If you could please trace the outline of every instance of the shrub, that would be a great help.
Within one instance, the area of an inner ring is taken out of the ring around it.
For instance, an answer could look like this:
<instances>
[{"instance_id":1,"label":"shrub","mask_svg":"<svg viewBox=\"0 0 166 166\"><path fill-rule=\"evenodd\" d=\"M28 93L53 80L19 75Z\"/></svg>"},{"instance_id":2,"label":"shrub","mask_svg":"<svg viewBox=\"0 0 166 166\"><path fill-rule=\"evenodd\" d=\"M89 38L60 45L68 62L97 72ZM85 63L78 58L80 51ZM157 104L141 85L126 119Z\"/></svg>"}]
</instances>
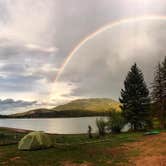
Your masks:
<instances>
[{"instance_id":1,"label":"shrub","mask_svg":"<svg viewBox=\"0 0 166 166\"><path fill-rule=\"evenodd\" d=\"M99 136L104 136L105 134L105 130L107 123L103 118L99 118L101 119L96 119L96 123L98 130Z\"/></svg>"},{"instance_id":2,"label":"shrub","mask_svg":"<svg viewBox=\"0 0 166 166\"><path fill-rule=\"evenodd\" d=\"M107 124L109 129L114 133L119 133L125 124L125 121L123 117L121 112L117 112L116 110L112 110L110 113L108 120L108 124Z\"/></svg>"}]
</instances>

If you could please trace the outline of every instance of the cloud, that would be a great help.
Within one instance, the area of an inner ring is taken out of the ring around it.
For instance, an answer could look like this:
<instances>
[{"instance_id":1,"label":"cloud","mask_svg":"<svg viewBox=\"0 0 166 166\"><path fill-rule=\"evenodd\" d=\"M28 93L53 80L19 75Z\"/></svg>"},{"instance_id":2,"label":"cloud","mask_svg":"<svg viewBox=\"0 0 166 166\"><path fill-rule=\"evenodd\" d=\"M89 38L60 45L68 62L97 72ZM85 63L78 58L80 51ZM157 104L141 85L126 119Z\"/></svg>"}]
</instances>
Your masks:
<instances>
[{"instance_id":1,"label":"cloud","mask_svg":"<svg viewBox=\"0 0 166 166\"><path fill-rule=\"evenodd\" d=\"M38 100L43 94L47 95L49 92L49 86L54 78L56 74L57 70L57 65L56 55L58 50L55 45L55 40L56 28L54 24L55 20L56 20L54 12L56 8L55 1L53 0L39 0L35 1L29 0L21 1L23 0L0 0L0 15L4 18L0 20L0 82L1 96L2 98L13 97L19 99L23 96L29 100Z\"/></svg>"},{"instance_id":2,"label":"cloud","mask_svg":"<svg viewBox=\"0 0 166 166\"><path fill-rule=\"evenodd\" d=\"M131 66L136 61L140 67L144 71L145 79L149 86L153 79L153 73L156 65L165 55L165 48L163 43L166 43L165 32L165 28L166 22L152 20L154 21L143 21L141 22L124 24L115 28L106 30L90 40L83 45L73 56L71 60L66 67L59 80L64 81L70 81L77 87L72 91L71 95L76 96L99 97L111 97L117 100L120 95L120 89L123 88L123 82Z\"/></svg>"},{"instance_id":3,"label":"cloud","mask_svg":"<svg viewBox=\"0 0 166 166\"><path fill-rule=\"evenodd\" d=\"M37 104L37 102L35 101L31 101L17 100L9 99L1 100L0 98L0 114L5 114L12 113L13 110L19 109L27 107L31 107Z\"/></svg>"},{"instance_id":4,"label":"cloud","mask_svg":"<svg viewBox=\"0 0 166 166\"><path fill-rule=\"evenodd\" d=\"M120 19L131 17L136 17L142 15L160 14L165 15L165 11L166 2L162 1L148 0L121 0L117 1L111 0L93 0L89 1L75 0L68 1L64 0L0 0L0 91L1 89L0 99L11 98L17 100L26 98L29 101L38 101L42 103L58 103L79 97L93 96L106 97L112 97L116 98L119 94L119 90L122 86L124 77L130 66L134 61L138 62L145 72L145 76L147 81L151 80L152 76L153 64L157 61L161 59L165 50L165 24L161 24L157 22L151 25L135 25L120 27L112 31L106 32L98 36L80 49L67 66L60 80L54 83L55 78L61 66L73 48L86 36L107 24ZM152 31L148 29L152 27Z\"/></svg>"},{"instance_id":5,"label":"cloud","mask_svg":"<svg viewBox=\"0 0 166 166\"><path fill-rule=\"evenodd\" d=\"M13 105L15 107L19 107L28 106L36 103L36 101L29 102L21 100L18 100L16 101L12 99L7 99L3 100L0 100L1 109L2 107L5 108L9 106L7 105Z\"/></svg>"},{"instance_id":6,"label":"cloud","mask_svg":"<svg viewBox=\"0 0 166 166\"><path fill-rule=\"evenodd\" d=\"M57 50L56 49L55 47L44 48L40 46L32 44L28 44L26 45L25 46L25 47L31 50L34 50L48 53L53 53Z\"/></svg>"},{"instance_id":7,"label":"cloud","mask_svg":"<svg viewBox=\"0 0 166 166\"><path fill-rule=\"evenodd\" d=\"M77 88L76 85L75 85L71 82L66 82L68 81L62 82L64 81L58 81L60 82L56 82L52 84L51 93L49 97L50 99L50 101L54 101L55 103L59 103L61 101L67 101L75 99L75 98L76 97L71 95L73 91Z\"/></svg>"},{"instance_id":8,"label":"cloud","mask_svg":"<svg viewBox=\"0 0 166 166\"><path fill-rule=\"evenodd\" d=\"M1 27L1 37L6 38L10 40L15 40L23 42L28 44L29 43L39 44L43 45L47 45L52 44L53 40L54 41L55 30L56 29L51 27L53 21L54 21L55 17L51 16L54 14L55 6L55 1L53 0L36 0L35 2L32 0L23 0L25 1L19 0L4 0L1 2L4 7L3 13L0 13L5 17L7 21L5 22L3 21L0 23Z\"/></svg>"}]
</instances>

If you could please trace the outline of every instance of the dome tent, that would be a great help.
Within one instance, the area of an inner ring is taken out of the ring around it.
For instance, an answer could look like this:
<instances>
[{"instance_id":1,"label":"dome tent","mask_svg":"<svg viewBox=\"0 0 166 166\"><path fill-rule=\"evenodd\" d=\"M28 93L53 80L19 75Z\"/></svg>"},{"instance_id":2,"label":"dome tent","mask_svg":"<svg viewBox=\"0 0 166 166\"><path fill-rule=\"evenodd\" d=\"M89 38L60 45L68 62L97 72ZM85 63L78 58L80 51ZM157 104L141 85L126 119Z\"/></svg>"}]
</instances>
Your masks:
<instances>
[{"instance_id":1,"label":"dome tent","mask_svg":"<svg viewBox=\"0 0 166 166\"><path fill-rule=\"evenodd\" d=\"M18 147L19 150L31 150L42 149L51 147L53 144L49 135L43 132L35 131L36 132L32 132L24 136L20 141Z\"/></svg>"}]
</instances>

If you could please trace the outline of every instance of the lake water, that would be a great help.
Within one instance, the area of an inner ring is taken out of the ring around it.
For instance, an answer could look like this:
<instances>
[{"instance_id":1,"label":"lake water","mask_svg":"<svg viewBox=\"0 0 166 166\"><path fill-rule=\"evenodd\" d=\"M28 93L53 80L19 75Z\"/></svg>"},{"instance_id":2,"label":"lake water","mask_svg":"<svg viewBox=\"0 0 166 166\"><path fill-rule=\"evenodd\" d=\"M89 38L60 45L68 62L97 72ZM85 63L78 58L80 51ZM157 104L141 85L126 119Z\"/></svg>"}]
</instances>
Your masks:
<instances>
[{"instance_id":1,"label":"lake water","mask_svg":"<svg viewBox=\"0 0 166 166\"><path fill-rule=\"evenodd\" d=\"M30 130L43 131L50 133L67 134L72 134L87 133L88 129L88 125L91 125L93 132L95 132L97 131L96 124L96 119L101 117L81 117L79 118L57 118L35 119L0 119L0 127L5 127L14 128L25 129ZM106 119L106 117L103 118Z\"/></svg>"}]
</instances>

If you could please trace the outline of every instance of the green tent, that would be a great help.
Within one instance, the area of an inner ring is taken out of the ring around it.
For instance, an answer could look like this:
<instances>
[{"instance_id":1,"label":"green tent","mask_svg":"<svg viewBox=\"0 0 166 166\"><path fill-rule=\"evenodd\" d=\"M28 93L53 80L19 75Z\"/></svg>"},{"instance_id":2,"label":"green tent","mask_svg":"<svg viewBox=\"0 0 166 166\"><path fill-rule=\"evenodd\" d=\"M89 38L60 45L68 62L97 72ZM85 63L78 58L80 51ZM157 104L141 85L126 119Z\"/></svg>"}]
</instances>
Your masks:
<instances>
[{"instance_id":1,"label":"green tent","mask_svg":"<svg viewBox=\"0 0 166 166\"><path fill-rule=\"evenodd\" d=\"M49 135L43 132L35 131L37 132L32 132L23 137L20 141L18 147L19 150L31 150L42 149L51 147L53 144Z\"/></svg>"}]
</instances>

